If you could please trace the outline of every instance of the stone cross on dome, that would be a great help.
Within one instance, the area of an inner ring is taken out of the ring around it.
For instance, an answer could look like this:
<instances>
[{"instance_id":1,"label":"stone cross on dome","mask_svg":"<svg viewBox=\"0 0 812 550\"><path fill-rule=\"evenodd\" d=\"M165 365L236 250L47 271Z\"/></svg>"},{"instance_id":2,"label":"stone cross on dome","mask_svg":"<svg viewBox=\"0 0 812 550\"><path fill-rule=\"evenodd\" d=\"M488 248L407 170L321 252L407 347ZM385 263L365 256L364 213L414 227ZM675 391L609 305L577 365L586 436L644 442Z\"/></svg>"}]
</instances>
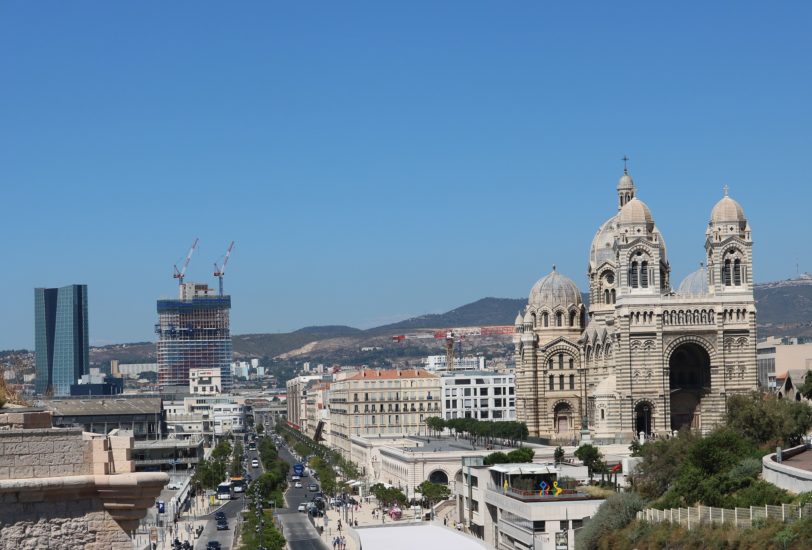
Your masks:
<instances>
[{"instance_id":1,"label":"stone cross on dome","mask_svg":"<svg viewBox=\"0 0 812 550\"><path fill-rule=\"evenodd\" d=\"M725 196L727 197L729 194L729 187L726 183L723 187L724 195Z\"/></svg>"},{"instance_id":2,"label":"stone cross on dome","mask_svg":"<svg viewBox=\"0 0 812 550\"><path fill-rule=\"evenodd\" d=\"M626 155L623 156L621 160L623 160L624 164L624 174L628 174L627 165L628 160L630 160L628 156Z\"/></svg>"}]
</instances>

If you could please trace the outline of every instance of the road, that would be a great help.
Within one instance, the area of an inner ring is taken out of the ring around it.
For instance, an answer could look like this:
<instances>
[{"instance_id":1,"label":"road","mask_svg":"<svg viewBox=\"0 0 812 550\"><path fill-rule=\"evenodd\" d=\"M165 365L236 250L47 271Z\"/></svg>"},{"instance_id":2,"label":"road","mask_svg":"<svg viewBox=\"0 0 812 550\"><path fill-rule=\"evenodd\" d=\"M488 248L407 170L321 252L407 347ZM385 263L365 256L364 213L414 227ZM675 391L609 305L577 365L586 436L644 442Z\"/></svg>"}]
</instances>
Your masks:
<instances>
[{"instance_id":1,"label":"road","mask_svg":"<svg viewBox=\"0 0 812 550\"><path fill-rule=\"evenodd\" d=\"M313 495L307 488L309 484L317 481L309 477L302 480L302 488L291 487L286 494L288 508L278 511L278 515L283 527L283 533L291 550L327 550L326 546L321 540L316 530L310 522L306 513L296 511L300 503L310 501ZM296 461L285 446L279 448L280 457L292 465Z\"/></svg>"},{"instance_id":2,"label":"road","mask_svg":"<svg viewBox=\"0 0 812 550\"><path fill-rule=\"evenodd\" d=\"M240 493L237 498L227 502L220 509L226 516L229 527L229 530L218 531L216 528L216 522L214 518L214 513L204 516L208 520L200 537L196 542L195 546L195 550L205 550L206 546L209 541L218 541L224 550L231 548L233 540L236 534L235 530L239 525L237 520L241 512L246 505L244 494ZM247 461L247 469L254 480L262 473L262 468L253 468L250 463L254 458L259 459L256 451L250 451L246 450L245 454Z\"/></svg>"}]
</instances>

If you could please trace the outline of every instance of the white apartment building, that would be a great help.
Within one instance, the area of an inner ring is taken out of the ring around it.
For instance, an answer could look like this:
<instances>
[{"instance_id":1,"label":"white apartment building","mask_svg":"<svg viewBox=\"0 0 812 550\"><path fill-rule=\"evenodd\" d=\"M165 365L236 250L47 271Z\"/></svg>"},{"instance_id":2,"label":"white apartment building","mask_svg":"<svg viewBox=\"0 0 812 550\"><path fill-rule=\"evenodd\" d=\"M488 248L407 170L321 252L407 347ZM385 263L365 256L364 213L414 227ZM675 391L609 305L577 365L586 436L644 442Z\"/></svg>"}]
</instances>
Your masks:
<instances>
[{"instance_id":1,"label":"white apartment building","mask_svg":"<svg viewBox=\"0 0 812 550\"><path fill-rule=\"evenodd\" d=\"M216 395L221 393L222 389L221 369L199 368L192 368L189 370L190 392L193 395Z\"/></svg>"},{"instance_id":2,"label":"white apartment building","mask_svg":"<svg viewBox=\"0 0 812 550\"><path fill-rule=\"evenodd\" d=\"M245 432L246 423L245 420L245 405L236 403L223 403L212 406L213 430L214 436L226 436L232 434L241 434Z\"/></svg>"},{"instance_id":3,"label":"white apartment building","mask_svg":"<svg viewBox=\"0 0 812 550\"><path fill-rule=\"evenodd\" d=\"M515 392L515 376L511 373L498 373L487 371L467 371L460 373L446 373L440 376L440 382L442 390L442 418L447 420L458 418L471 418L488 421L516 421Z\"/></svg>"},{"instance_id":4,"label":"white apartment building","mask_svg":"<svg viewBox=\"0 0 812 550\"><path fill-rule=\"evenodd\" d=\"M201 436L205 438L208 445L212 444L215 436L220 436L230 433L242 433L245 429L245 406L232 395L196 395L173 401L163 401L163 405L168 432L179 438L195 438Z\"/></svg>"},{"instance_id":5,"label":"white apartment building","mask_svg":"<svg viewBox=\"0 0 812 550\"><path fill-rule=\"evenodd\" d=\"M478 370L485 370L485 358L480 356L466 356L461 358L455 357L453 363L453 371ZM441 372L448 371L447 358L445 355L434 355L423 358L423 363L426 370L430 372Z\"/></svg>"},{"instance_id":6,"label":"white apartment building","mask_svg":"<svg viewBox=\"0 0 812 550\"><path fill-rule=\"evenodd\" d=\"M320 374L316 375L305 375L290 379L286 382L287 405L287 421L297 429L302 429L302 425L306 421L307 415L306 405L307 387L312 381L330 380L330 376L324 377Z\"/></svg>"},{"instance_id":7,"label":"white apartment building","mask_svg":"<svg viewBox=\"0 0 812 550\"><path fill-rule=\"evenodd\" d=\"M431 416L440 416L440 378L422 369L393 370L365 369L342 380L335 381L331 386L330 397L331 431L333 446L347 458L351 457L350 438L354 435L376 436L390 434L415 434L426 433L425 419Z\"/></svg>"},{"instance_id":8,"label":"white apartment building","mask_svg":"<svg viewBox=\"0 0 812 550\"><path fill-rule=\"evenodd\" d=\"M559 494L554 484L561 476L556 466L537 464L504 464L488 467L482 466L482 458L462 458L463 463L461 481L455 484L456 519L466 525L472 534L483 540L489 548L500 550L555 550L561 548L575 548L574 530L582 526L586 520L593 516L604 501L572 489L562 490ZM539 487L548 488L544 492Z\"/></svg>"}]
</instances>

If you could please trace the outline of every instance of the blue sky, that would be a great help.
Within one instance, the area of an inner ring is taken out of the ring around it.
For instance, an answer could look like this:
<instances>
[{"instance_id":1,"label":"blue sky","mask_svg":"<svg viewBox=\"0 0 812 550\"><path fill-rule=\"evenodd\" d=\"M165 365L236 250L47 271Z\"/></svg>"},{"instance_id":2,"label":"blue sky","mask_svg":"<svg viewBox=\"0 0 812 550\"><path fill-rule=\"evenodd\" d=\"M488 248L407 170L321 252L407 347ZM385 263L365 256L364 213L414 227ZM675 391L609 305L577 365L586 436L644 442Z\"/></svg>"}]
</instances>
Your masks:
<instances>
[{"instance_id":1,"label":"blue sky","mask_svg":"<svg viewBox=\"0 0 812 550\"><path fill-rule=\"evenodd\" d=\"M186 279L213 282L212 265L232 239L237 242L225 283L233 298L233 333L285 331L307 325L339 323L367 327L427 312L441 312L485 296L520 297L554 264L585 288L588 248L596 228L615 211L615 188L625 153L641 199L648 203L668 244L675 284L703 259L704 227L725 183L743 206L754 230L757 281L781 280L812 269L810 153L812 149L812 41L809 3L495 2L1 2L0 6L0 226L5 244L0 348L33 346L33 287L88 283L93 344L153 339L156 298L176 293L172 270L196 236L202 240Z\"/></svg>"}]
</instances>

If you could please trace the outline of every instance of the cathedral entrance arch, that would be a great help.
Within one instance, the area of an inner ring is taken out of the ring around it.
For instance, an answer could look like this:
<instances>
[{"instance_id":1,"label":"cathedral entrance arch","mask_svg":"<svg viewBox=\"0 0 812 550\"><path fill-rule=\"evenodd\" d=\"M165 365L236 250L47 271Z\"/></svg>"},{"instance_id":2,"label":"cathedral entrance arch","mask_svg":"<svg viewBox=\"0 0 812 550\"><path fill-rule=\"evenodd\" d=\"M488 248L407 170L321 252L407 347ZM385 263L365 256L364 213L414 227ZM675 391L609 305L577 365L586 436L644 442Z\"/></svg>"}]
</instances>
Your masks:
<instances>
[{"instance_id":1,"label":"cathedral entrance arch","mask_svg":"<svg viewBox=\"0 0 812 550\"><path fill-rule=\"evenodd\" d=\"M711 384L710 369L710 357L706 349L697 342L685 342L676 347L672 352L669 359L669 376L671 411L671 430L678 430L685 427L698 430L701 426L701 399L710 389Z\"/></svg>"},{"instance_id":2,"label":"cathedral entrance arch","mask_svg":"<svg viewBox=\"0 0 812 550\"><path fill-rule=\"evenodd\" d=\"M561 402L556 404L554 410L554 427L556 435L570 436L573 424L574 416L572 408L570 404L566 402Z\"/></svg>"},{"instance_id":3,"label":"cathedral entrance arch","mask_svg":"<svg viewBox=\"0 0 812 550\"><path fill-rule=\"evenodd\" d=\"M635 434L643 433L646 436L651 435L653 427L652 414L653 416L653 407L651 403L647 401L640 401L635 407Z\"/></svg>"}]
</instances>

